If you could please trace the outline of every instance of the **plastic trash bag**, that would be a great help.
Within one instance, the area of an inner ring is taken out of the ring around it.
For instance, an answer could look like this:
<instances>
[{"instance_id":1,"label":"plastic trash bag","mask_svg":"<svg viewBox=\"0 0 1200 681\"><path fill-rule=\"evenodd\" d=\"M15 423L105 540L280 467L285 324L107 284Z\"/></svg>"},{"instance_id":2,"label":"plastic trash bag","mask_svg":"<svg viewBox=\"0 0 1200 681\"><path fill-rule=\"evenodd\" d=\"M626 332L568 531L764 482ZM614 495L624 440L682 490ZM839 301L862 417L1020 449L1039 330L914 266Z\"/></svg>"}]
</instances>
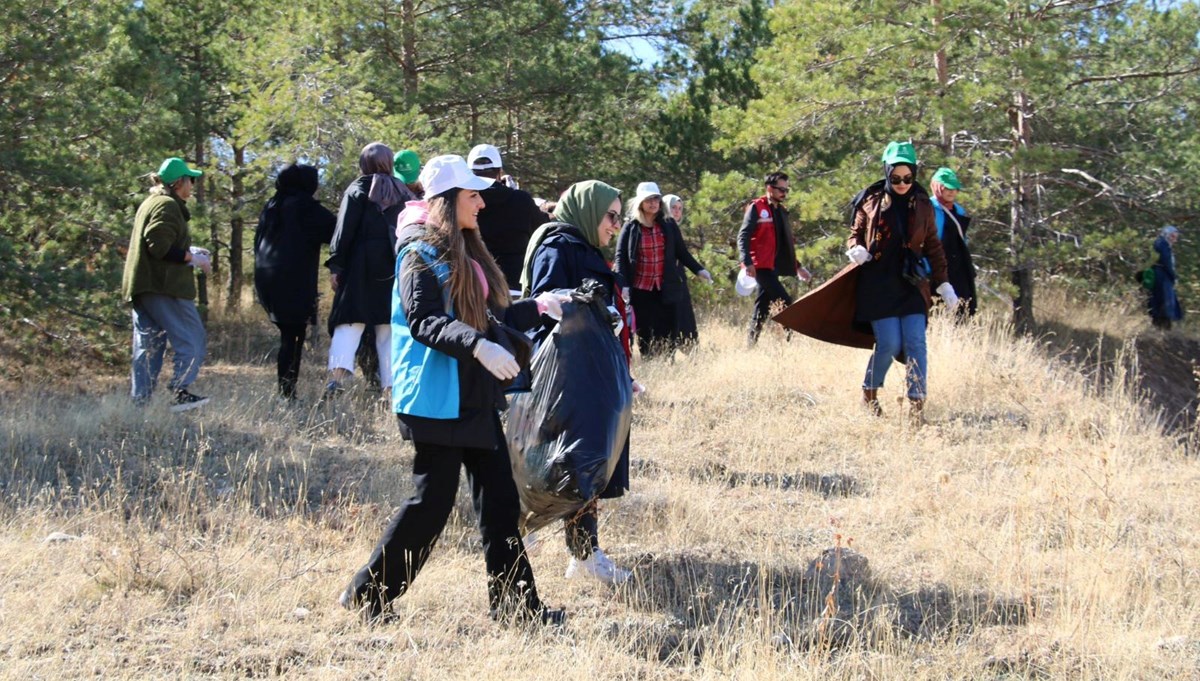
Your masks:
<instances>
[{"instance_id":1,"label":"plastic trash bag","mask_svg":"<svg viewBox=\"0 0 1200 681\"><path fill-rule=\"evenodd\" d=\"M531 362L532 390L511 396L506 436L514 478L522 503L522 523L527 533L559 519L574 516L606 488L629 435L633 394L626 359L619 340L614 336L611 316L603 300L603 286L588 279L579 289L569 292L573 302L563 303L563 318L536 350Z\"/></svg>"}]
</instances>

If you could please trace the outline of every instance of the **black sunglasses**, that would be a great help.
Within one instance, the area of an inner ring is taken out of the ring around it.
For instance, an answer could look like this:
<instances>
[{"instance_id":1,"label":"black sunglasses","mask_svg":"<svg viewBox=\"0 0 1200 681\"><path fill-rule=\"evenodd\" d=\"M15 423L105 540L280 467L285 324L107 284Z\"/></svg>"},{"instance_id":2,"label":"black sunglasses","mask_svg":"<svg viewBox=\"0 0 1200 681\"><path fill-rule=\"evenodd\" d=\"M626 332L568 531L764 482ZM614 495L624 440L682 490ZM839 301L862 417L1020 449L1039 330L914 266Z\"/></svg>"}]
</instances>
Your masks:
<instances>
[{"instance_id":1,"label":"black sunglasses","mask_svg":"<svg viewBox=\"0 0 1200 681\"><path fill-rule=\"evenodd\" d=\"M620 224L620 214L618 211L610 210L605 213L605 215L613 224L618 225Z\"/></svg>"},{"instance_id":2,"label":"black sunglasses","mask_svg":"<svg viewBox=\"0 0 1200 681\"><path fill-rule=\"evenodd\" d=\"M911 185L915 180L914 175L908 175L903 177L892 175L890 178L891 183L894 185Z\"/></svg>"},{"instance_id":3,"label":"black sunglasses","mask_svg":"<svg viewBox=\"0 0 1200 681\"><path fill-rule=\"evenodd\" d=\"M786 194L790 192L790 187L779 187L775 185L768 185L770 188L780 192Z\"/></svg>"}]
</instances>

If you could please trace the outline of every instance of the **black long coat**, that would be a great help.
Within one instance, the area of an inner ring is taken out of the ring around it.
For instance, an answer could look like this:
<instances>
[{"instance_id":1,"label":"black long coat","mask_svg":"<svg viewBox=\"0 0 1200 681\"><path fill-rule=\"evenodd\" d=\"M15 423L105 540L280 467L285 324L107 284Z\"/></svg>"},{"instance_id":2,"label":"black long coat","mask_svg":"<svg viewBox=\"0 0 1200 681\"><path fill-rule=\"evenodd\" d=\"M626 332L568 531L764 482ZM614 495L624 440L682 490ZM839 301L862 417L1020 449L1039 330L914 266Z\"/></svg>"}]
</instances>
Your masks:
<instances>
[{"instance_id":1,"label":"black long coat","mask_svg":"<svg viewBox=\"0 0 1200 681\"><path fill-rule=\"evenodd\" d=\"M300 324L315 323L321 245L330 243L336 221L335 216L312 196L318 185L317 169L310 166L291 165L283 170L276 181L277 192L261 212L255 235L254 253L255 257L254 283L258 298L272 322L283 324Z\"/></svg>"},{"instance_id":2,"label":"black long coat","mask_svg":"<svg viewBox=\"0 0 1200 681\"><path fill-rule=\"evenodd\" d=\"M392 291L395 274L395 254L397 217L404 207L402 203L383 209L368 199L372 176L366 175L358 178L344 192L330 249L331 253L326 265L332 273L340 275L341 283L335 294L329 321L329 331L342 324L363 323L370 325L388 324L391 320Z\"/></svg>"},{"instance_id":3,"label":"black long coat","mask_svg":"<svg viewBox=\"0 0 1200 681\"><path fill-rule=\"evenodd\" d=\"M511 290L521 290L520 277L528 242L533 232L547 220L528 192L512 189L497 181L490 187L479 192L486 205L478 214L479 233L488 249L504 274Z\"/></svg>"}]
</instances>

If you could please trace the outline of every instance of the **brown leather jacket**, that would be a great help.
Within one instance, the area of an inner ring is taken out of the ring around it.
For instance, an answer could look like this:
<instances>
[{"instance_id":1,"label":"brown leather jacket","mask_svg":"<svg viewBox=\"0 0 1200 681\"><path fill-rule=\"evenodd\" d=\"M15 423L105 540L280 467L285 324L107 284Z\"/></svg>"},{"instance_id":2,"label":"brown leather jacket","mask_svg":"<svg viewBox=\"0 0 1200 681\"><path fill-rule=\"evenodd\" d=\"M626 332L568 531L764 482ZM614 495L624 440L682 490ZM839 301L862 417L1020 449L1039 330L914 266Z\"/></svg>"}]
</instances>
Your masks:
<instances>
[{"instance_id":1,"label":"brown leather jacket","mask_svg":"<svg viewBox=\"0 0 1200 681\"><path fill-rule=\"evenodd\" d=\"M947 280L946 260L942 245L937 236L933 207L929 197L923 195L916 198L908 227L908 247L915 253L927 259L931 269L930 282L920 287L928 309L932 305L931 291ZM860 244L868 249L877 260L881 255L872 246L879 237L878 230L884 224L881 215L890 205L891 198L884 190L878 190L865 195L855 213L851 234L847 243L848 249Z\"/></svg>"}]
</instances>

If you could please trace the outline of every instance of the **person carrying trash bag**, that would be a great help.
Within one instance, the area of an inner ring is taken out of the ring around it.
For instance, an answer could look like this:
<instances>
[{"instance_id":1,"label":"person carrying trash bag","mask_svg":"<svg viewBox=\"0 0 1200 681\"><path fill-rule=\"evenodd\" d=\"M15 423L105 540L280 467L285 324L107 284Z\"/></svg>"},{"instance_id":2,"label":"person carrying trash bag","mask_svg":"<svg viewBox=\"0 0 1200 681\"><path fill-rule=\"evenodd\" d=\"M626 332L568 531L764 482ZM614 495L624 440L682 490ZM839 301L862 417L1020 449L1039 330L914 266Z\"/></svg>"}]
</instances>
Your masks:
<instances>
[{"instance_id":1,"label":"person carrying trash bag","mask_svg":"<svg viewBox=\"0 0 1200 681\"><path fill-rule=\"evenodd\" d=\"M614 306L623 320L625 313L618 277L610 268L600 249L608 245L621 228L621 203L619 190L598 180L573 184L562 196L555 208L554 221L540 227L531 238L522 275L523 292L527 295L565 289L576 289L589 279L598 282L602 307ZM545 346L540 348L534 361L534 394L514 399L513 407L522 411L535 409L528 403L548 399L551 392L560 391L563 399L592 404L597 418L610 419L620 408L623 390L643 390L629 374L628 325L621 330L622 340L618 341L609 331L608 340L589 351L608 357L613 344L624 358L624 363L602 364L598 360L579 370L581 375L601 367L609 373L592 376L587 383L576 381L556 383L553 389L543 384L558 381L575 370L568 366L561 367L564 374L546 376L554 365ZM596 507L592 504L564 519L567 547L572 557L565 574L569 578L587 574L605 583L620 584L630 578L630 572L615 565L599 545ZM605 487L599 490L598 499L620 498L629 488L629 448L626 434ZM509 441L511 446L525 437L514 424L516 411L510 411ZM570 424L559 424L561 441L571 440ZM564 352L556 356L563 364L582 359ZM581 425L592 436L597 432L593 426Z\"/></svg>"},{"instance_id":2,"label":"person carrying trash bag","mask_svg":"<svg viewBox=\"0 0 1200 681\"><path fill-rule=\"evenodd\" d=\"M855 321L870 325L875 339L875 350L868 363L863 383L863 401L870 411L877 415L882 413L877 394L894 359L905 357L907 393L910 403L910 419L921 423L927 387L926 325L933 287L952 312L959 302L953 286L948 282L945 255L937 236L932 204L929 195L916 180L918 164L912 143L890 142L883 155L884 178L863 190L854 201L853 224L848 243L847 257L860 268L855 299Z\"/></svg>"},{"instance_id":3,"label":"person carrying trash bag","mask_svg":"<svg viewBox=\"0 0 1200 681\"><path fill-rule=\"evenodd\" d=\"M498 413L505 408L504 385L518 374L520 366L512 351L514 333L498 321L524 331L540 325L542 314L561 316L564 296L548 293L513 304L503 274L479 238L477 216L484 203L478 192L491 183L472 174L461 157L447 154L430 160L420 175L428 200L409 202L397 220L397 268L393 296L392 368L394 376L392 399L402 436L414 444L413 477L415 492L393 517L365 566L355 574L340 600L345 608L358 611L369 622L387 614L393 600L407 591L431 553L455 504L460 468L465 466L484 547L491 615L496 620L561 624L563 611L549 609L540 601L518 529L520 509Z\"/></svg>"}]
</instances>

